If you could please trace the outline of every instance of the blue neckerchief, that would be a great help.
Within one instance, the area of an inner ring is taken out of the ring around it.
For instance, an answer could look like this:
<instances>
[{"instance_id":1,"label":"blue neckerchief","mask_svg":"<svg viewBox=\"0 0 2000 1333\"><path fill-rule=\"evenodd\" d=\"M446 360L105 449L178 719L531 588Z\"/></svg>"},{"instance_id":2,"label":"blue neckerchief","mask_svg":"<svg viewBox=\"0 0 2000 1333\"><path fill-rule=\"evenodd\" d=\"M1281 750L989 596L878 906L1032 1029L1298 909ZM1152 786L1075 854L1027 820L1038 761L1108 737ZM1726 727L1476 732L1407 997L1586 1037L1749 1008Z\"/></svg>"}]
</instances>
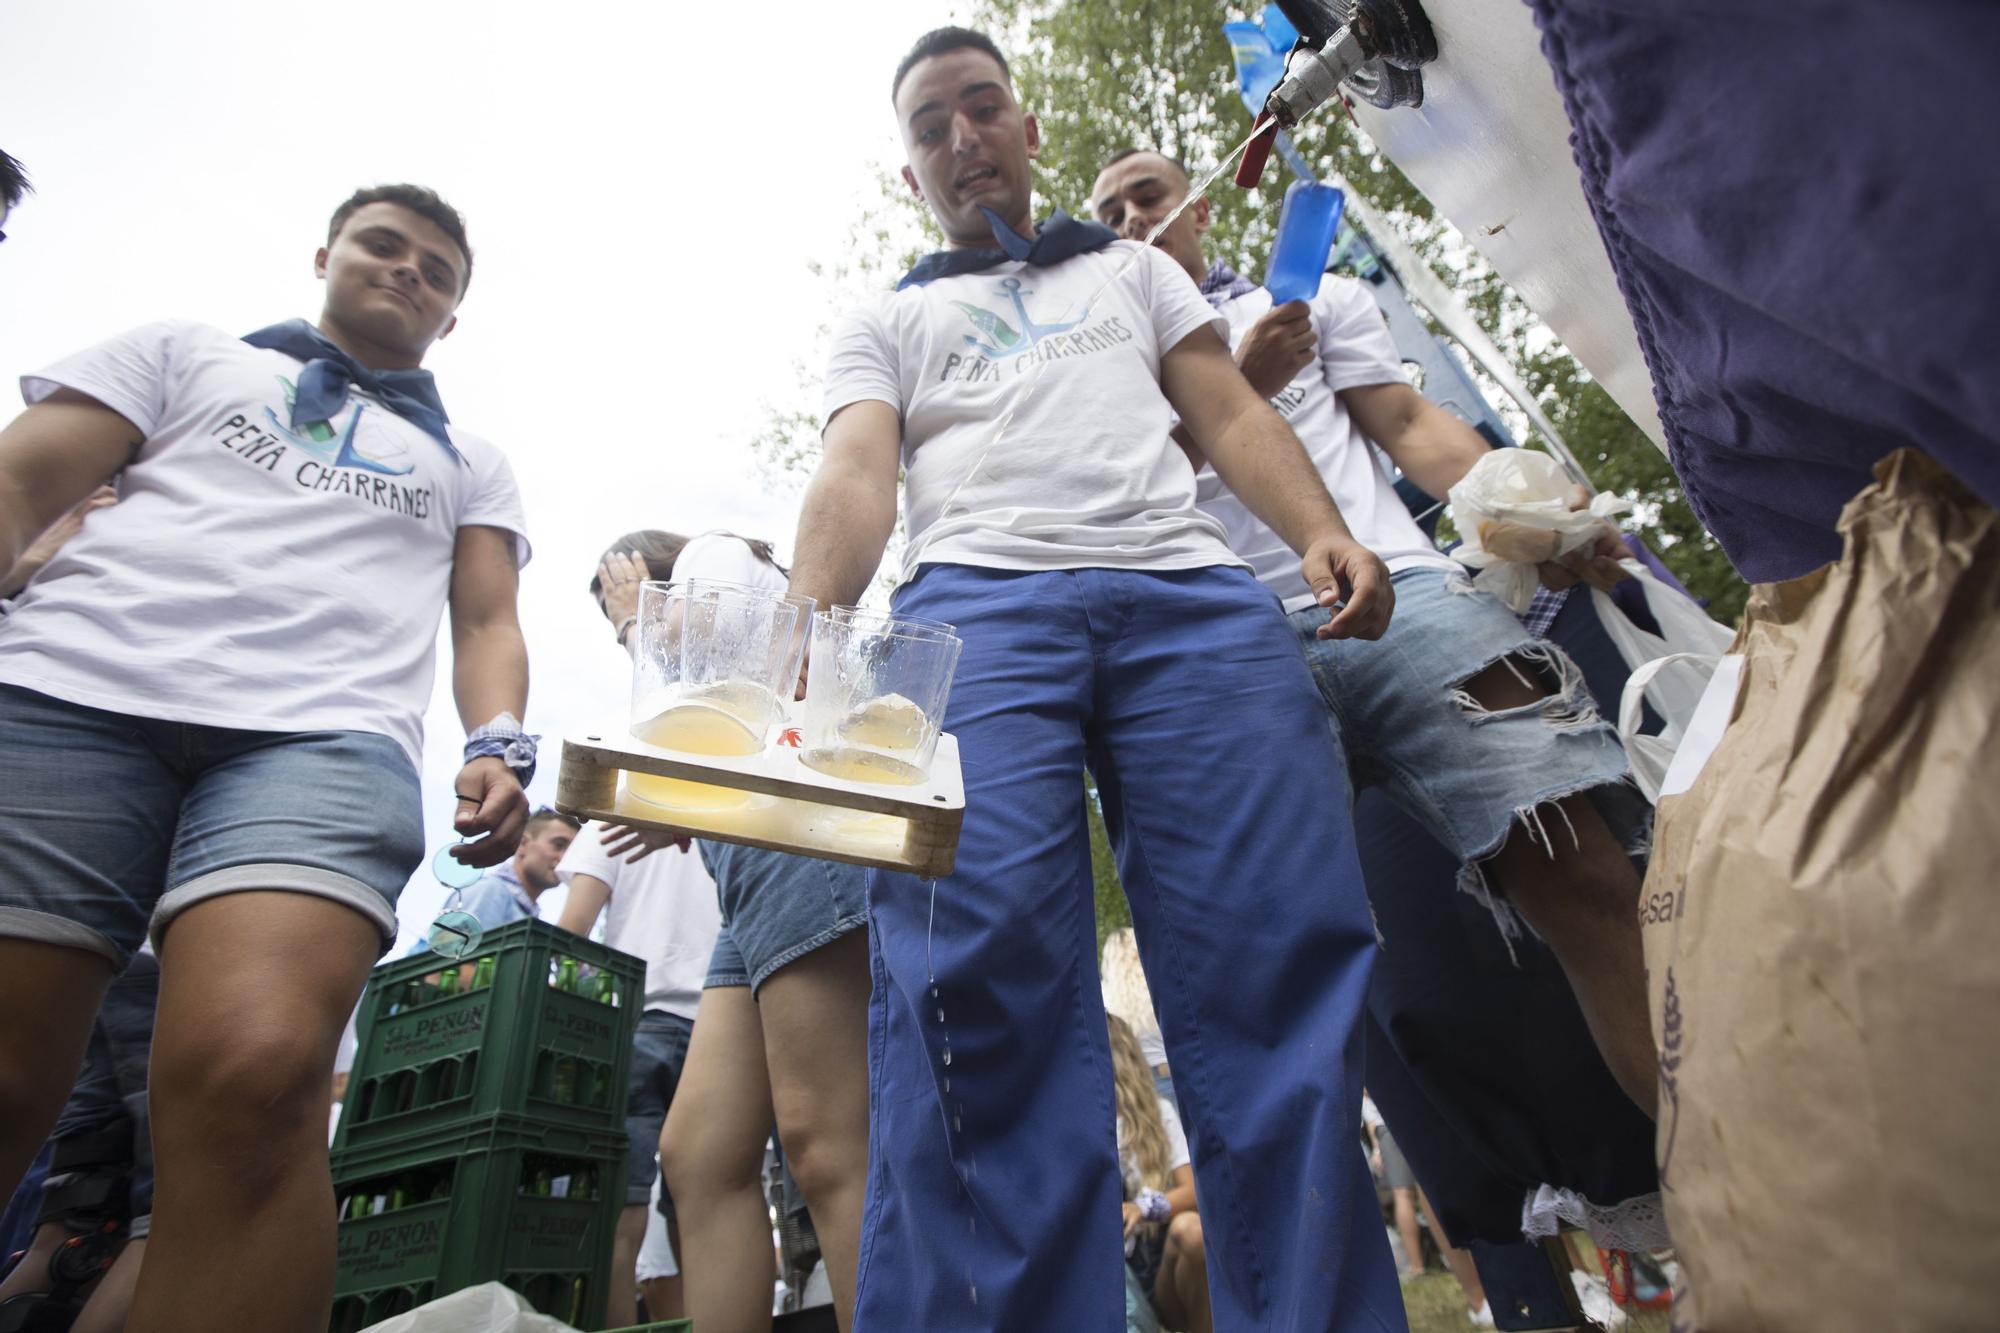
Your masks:
<instances>
[{"instance_id":1,"label":"blue neckerchief","mask_svg":"<svg viewBox=\"0 0 2000 1333\"><path fill-rule=\"evenodd\" d=\"M919 286L939 278L982 271L1012 260L1046 268L1079 254L1099 250L1119 238L1108 228L1093 222L1080 222L1058 209L1037 228L1033 241L1020 235L992 209L980 206L999 248L956 248L924 255L897 285L897 290L912 286Z\"/></svg>"},{"instance_id":2,"label":"blue neckerchief","mask_svg":"<svg viewBox=\"0 0 2000 1333\"><path fill-rule=\"evenodd\" d=\"M446 427L448 418L430 372L422 369L376 371L361 365L305 320L293 319L245 335L242 340L255 347L276 350L305 362L297 377L290 424L295 429L330 420L344 407L351 386L357 385L372 394L393 412L433 437L461 462L466 461L450 440Z\"/></svg>"},{"instance_id":3,"label":"blue neckerchief","mask_svg":"<svg viewBox=\"0 0 2000 1333\"><path fill-rule=\"evenodd\" d=\"M1218 308L1227 301L1257 290L1256 285L1243 278L1225 263L1219 260L1213 263L1200 283L1200 293L1208 299L1211 305Z\"/></svg>"}]
</instances>

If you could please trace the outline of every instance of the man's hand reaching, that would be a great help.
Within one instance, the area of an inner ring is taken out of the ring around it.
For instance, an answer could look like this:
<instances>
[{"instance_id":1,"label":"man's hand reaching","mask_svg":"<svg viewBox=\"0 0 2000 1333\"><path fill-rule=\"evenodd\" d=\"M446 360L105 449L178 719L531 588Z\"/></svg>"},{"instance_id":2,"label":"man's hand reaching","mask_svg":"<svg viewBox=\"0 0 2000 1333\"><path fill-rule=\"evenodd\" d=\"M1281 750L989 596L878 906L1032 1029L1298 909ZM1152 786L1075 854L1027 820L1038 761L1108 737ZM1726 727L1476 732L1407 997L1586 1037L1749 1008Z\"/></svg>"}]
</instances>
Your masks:
<instances>
[{"instance_id":1,"label":"man's hand reaching","mask_svg":"<svg viewBox=\"0 0 2000 1333\"><path fill-rule=\"evenodd\" d=\"M1334 612L1332 620L1316 632L1323 639L1357 638L1371 640L1380 639L1390 623L1395 597L1387 568L1378 557L1348 534L1320 538L1308 548L1301 562L1302 571L1320 606Z\"/></svg>"}]
</instances>

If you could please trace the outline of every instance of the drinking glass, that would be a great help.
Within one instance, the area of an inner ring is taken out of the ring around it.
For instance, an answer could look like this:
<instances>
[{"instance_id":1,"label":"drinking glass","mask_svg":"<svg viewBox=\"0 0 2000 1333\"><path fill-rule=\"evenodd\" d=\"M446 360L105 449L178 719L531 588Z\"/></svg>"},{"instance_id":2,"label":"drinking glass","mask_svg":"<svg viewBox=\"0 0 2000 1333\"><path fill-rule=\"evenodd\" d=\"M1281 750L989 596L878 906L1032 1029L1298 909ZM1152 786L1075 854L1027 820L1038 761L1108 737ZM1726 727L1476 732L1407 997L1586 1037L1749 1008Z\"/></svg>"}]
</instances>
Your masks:
<instances>
[{"instance_id":1,"label":"drinking glass","mask_svg":"<svg viewBox=\"0 0 2000 1333\"><path fill-rule=\"evenodd\" d=\"M962 643L953 627L942 622L840 606L814 618L801 760L819 772L856 781L905 785L921 782L928 774Z\"/></svg>"},{"instance_id":2,"label":"drinking glass","mask_svg":"<svg viewBox=\"0 0 2000 1333\"><path fill-rule=\"evenodd\" d=\"M782 710L780 691L796 680L795 642L801 606L766 591L712 581L672 584L648 581L641 587L629 731L638 740L667 749L705 756L746 756L761 753ZM679 809L720 810L748 804L750 793L703 783L632 773L627 788L642 800Z\"/></svg>"}]
</instances>

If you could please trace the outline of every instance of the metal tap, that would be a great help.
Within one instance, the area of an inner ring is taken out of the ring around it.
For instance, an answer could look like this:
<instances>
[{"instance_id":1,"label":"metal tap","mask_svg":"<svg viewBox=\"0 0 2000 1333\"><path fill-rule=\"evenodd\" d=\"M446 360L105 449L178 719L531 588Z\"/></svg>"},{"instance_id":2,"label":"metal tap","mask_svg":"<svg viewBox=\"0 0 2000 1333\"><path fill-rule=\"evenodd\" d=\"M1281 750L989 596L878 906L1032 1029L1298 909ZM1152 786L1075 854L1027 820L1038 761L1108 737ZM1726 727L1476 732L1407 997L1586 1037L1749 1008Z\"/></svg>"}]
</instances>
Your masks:
<instances>
[{"instance_id":1,"label":"metal tap","mask_svg":"<svg viewBox=\"0 0 2000 1333\"><path fill-rule=\"evenodd\" d=\"M1302 45L1291 54L1285 77L1266 100L1265 113L1279 128L1290 129L1323 103L1336 98L1341 83L1361 69L1371 58L1352 25L1341 25L1317 50Z\"/></svg>"}]
</instances>

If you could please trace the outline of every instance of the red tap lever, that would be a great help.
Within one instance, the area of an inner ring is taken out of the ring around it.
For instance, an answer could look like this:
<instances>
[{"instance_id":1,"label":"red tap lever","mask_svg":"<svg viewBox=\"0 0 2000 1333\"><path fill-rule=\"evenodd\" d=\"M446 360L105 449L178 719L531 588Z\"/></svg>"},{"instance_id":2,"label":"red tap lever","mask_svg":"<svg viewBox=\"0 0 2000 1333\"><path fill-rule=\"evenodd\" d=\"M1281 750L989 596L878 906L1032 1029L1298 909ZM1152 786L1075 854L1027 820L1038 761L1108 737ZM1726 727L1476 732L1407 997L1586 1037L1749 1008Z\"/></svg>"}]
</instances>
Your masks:
<instances>
[{"instance_id":1,"label":"red tap lever","mask_svg":"<svg viewBox=\"0 0 2000 1333\"><path fill-rule=\"evenodd\" d=\"M1236 185L1247 189L1256 187L1260 181L1275 142L1278 126L1275 120L1267 113L1261 113L1253 127L1254 137L1249 141L1234 177Z\"/></svg>"}]
</instances>

